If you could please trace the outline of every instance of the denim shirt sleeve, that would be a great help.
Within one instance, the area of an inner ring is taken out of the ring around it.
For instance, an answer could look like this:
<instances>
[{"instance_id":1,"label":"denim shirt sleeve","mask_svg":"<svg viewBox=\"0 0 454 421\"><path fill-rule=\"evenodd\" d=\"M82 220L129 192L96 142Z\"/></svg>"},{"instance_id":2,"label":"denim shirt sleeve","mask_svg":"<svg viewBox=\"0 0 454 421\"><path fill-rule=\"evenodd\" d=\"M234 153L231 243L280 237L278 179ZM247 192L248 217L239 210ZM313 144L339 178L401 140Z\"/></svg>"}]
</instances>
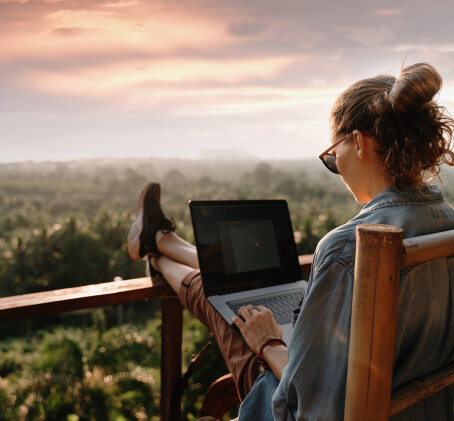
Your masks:
<instances>
[{"instance_id":1,"label":"denim shirt sleeve","mask_svg":"<svg viewBox=\"0 0 454 421\"><path fill-rule=\"evenodd\" d=\"M344 406L345 386L350 328L352 278L350 273L342 263L335 261L323 263L316 271L316 282L311 275L310 284L311 288L304 301L289 348L289 363L284 370L281 382L270 371L259 377L241 407L239 420L268 420L283 421L306 420L333 420L342 419Z\"/></svg>"},{"instance_id":2,"label":"denim shirt sleeve","mask_svg":"<svg viewBox=\"0 0 454 421\"><path fill-rule=\"evenodd\" d=\"M351 305L352 301L355 251L355 228L362 223L381 223L399 226L404 230L406 238L454 229L454 209L445 202L439 188L431 187L424 190L400 192L393 188L386 191L372 201L352 220L330 232L319 244L315 253L307 293L288 349L289 361L280 381L270 372L259 378L243 404L241 420L310 421L343 420L350 331ZM450 257L427 265L407 267L401 273L393 384L396 387L454 360L454 311L454 258ZM434 419L445 421L453 418L454 386L395 416L393 420L416 421ZM446 326L443 335L437 334L441 326Z\"/></svg>"},{"instance_id":3,"label":"denim shirt sleeve","mask_svg":"<svg viewBox=\"0 0 454 421\"><path fill-rule=\"evenodd\" d=\"M274 420L288 420L289 413L294 413L297 420L339 420L343 418L345 394L345 383L347 368L350 328L351 303L353 279L348 267L341 261L331 260L316 268L310 280L310 289L304 301L289 347L289 363L284 372L279 386L273 398Z\"/></svg>"},{"instance_id":4,"label":"denim shirt sleeve","mask_svg":"<svg viewBox=\"0 0 454 421\"><path fill-rule=\"evenodd\" d=\"M239 417L239 421L272 421L274 420L272 412L272 398L279 383L279 381L275 375L270 371L267 370L257 378L252 389L246 397L240 408ZM290 419L287 421L295 421Z\"/></svg>"}]
</instances>

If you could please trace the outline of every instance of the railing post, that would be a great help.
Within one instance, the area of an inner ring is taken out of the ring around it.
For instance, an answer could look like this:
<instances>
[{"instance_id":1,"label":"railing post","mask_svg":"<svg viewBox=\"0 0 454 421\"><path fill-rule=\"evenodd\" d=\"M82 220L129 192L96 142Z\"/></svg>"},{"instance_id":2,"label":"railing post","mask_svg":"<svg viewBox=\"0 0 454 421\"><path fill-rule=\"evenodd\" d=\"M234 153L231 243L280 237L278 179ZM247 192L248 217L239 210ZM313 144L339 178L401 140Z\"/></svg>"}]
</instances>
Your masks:
<instances>
[{"instance_id":1,"label":"railing post","mask_svg":"<svg viewBox=\"0 0 454 421\"><path fill-rule=\"evenodd\" d=\"M373 420L377 421L388 420L389 413L396 328L400 268L402 256L403 231L397 227L373 224L359 225L356 233L357 237L355 270L354 279L348 368L344 420L349 421Z\"/></svg>"},{"instance_id":2,"label":"railing post","mask_svg":"<svg viewBox=\"0 0 454 421\"><path fill-rule=\"evenodd\" d=\"M181 379L182 339L182 307L177 297L163 297L162 302L161 365L161 421L179 421L181 418L181 402L173 403L179 407L171 407L173 397Z\"/></svg>"}]
</instances>

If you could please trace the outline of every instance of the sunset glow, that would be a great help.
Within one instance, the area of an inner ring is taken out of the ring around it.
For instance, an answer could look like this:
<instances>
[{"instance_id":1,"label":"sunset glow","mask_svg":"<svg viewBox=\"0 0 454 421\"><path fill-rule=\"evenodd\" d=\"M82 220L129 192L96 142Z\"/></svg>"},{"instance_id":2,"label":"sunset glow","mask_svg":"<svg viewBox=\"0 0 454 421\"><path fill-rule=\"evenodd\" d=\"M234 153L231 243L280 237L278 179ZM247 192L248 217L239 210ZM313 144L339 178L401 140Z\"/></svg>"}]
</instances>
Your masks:
<instances>
[{"instance_id":1,"label":"sunset glow","mask_svg":"<svg viewBox=\"0 0 454 421\"><path fill-rule=\"evenodd\" d=\"M398 73L402 62L429 61L437 67L445 80L445 89L440 97L449 110L454 111L454 38L446 21L454 9L450 2L435 0L428 11L424 2L381 2L379 8L349 0L345 2L301 2L261 0L228 2L191 0L111 1L100 2L57 0L0 0L0 87L0 161L57 159L62 160L106 156L144 156L196 158L206 150L239 150L262 159L277 158L312 158L329 140L328 116L331 104L339 93L355 80L384 72Z\"/></svg>"}]
</instances>

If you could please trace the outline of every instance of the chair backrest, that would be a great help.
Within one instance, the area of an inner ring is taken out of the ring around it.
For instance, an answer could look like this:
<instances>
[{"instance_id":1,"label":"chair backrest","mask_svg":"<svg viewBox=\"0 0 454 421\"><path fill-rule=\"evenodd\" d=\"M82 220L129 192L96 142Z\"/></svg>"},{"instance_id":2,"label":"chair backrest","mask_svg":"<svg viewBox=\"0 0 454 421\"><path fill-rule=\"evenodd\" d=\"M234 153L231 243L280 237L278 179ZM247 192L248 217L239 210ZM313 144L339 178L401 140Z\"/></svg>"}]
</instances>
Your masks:
<instances>
[{"instance_id":1,"label":"chair backrest","mask_svg":"<svg viewBox=\"0 0 454 421\"><path fill-rule=\"evenodd\" d=\"M435 259L454 255L454 230L403 240L403 229L388 225L364 224L357 227L357 240L353 293L351 329L344 419L348 421L384 420L449 385L454 383L454 364L440 369L391 393L400 273L400 268Z\"/></svg>"}]
</instances>

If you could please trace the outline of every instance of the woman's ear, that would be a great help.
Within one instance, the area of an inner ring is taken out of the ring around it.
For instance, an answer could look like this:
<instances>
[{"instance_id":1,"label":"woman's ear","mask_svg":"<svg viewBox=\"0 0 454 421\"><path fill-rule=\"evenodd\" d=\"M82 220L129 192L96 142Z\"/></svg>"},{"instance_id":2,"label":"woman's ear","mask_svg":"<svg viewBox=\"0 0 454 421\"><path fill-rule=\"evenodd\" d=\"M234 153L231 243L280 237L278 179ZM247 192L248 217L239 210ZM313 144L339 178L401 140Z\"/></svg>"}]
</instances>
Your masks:
<instances>
[{"instance_id":1,"label":"woman's ear","mask_svg":"<svg viewBox=\"0 0 454 421\"><path fill-rule=\"evenodd\" d=\"M354 130L352 134L353 134L353 140L356 153L358 158L363 159L371 157L371 152L375 151L375 146L373 137L364 134L358 130Z\"/></svg>"},{"instance_id":2,"label":"woman's ear","mask_svg":"<svg viewBox=\"0 0 454 421\"><path fill-rule=\"evenodd\" d=\"M355 149L357 156L359 159L363 159L365 156L367 145L365 144L366 140L361 131L357 130L354 130L352 134L353 134L353 141Z\"/></svg>"}]
</instances>

